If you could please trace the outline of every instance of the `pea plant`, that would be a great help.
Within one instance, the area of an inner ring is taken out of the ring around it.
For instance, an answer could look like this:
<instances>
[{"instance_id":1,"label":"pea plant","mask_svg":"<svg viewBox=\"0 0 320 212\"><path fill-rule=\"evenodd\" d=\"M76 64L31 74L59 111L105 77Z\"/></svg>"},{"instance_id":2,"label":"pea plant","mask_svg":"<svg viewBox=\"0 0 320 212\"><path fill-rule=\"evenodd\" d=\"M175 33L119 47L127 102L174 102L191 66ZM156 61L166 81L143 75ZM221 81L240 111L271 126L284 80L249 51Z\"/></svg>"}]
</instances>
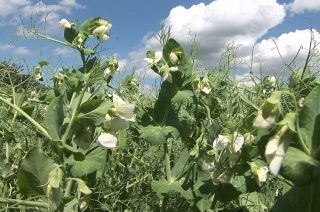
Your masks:
<instances>
[{"instance_id":1,"label":"pea plant","mask_svg":"<svg viewBox=\"0 0 320 212\"><path fill-rule=\"evenodd\" d=\"M163 36L162 51L149 50L144 60L148 67L161 77L162 81L156 97L141 92L140 83L132 74L121 79L119 88L115 88L109 84L119 68L117 59L113 56L102 60L96 49L109 39L109 31L112 26L108 21L96 16L79 24L63 19L58 23L64 28L64 41L33 31L36 36L74 49L79 53L82 63L79 67L64 67L52 71L52 84L37 83L45 77L45 70L51 70L50 63L44 60L36 64L33 75L22 82L16 82L17 73L9 71L11 66L4 66L0 96L1 106L1 145L3 150L0 173L1 185L0 206L6 209L24 210L30 208L41 211L200 211L241 210L256 211L317 211L319 195L319 101L320 89L318 79L307 67L295 70L286 81L274 76L257 77L252 74L250 83L240 83L233 78L232 71L237 62L233 49L227 49L225 57L216 68L201 73L194 61L177 41L169 36Z\"/></svg>"}]
</instances>

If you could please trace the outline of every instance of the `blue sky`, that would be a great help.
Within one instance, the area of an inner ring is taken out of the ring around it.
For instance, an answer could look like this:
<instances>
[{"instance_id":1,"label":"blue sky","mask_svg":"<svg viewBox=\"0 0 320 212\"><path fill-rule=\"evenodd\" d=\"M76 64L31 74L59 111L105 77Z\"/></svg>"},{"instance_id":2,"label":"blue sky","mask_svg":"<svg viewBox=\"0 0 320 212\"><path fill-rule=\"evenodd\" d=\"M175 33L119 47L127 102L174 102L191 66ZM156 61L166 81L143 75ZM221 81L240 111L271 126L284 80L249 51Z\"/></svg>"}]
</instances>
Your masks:
<instances>
[{"instance_id":1,"label":"blue sky","mask_svg":"<svg viewBox=\"0 0 320 212\"><path fill-rule=\"evenodd\" d=\"M30 17L34 14L38 14L39 27L45 11L48 15L47 22L47 34L62 40L63 29L59 26L58 21L63 18L73 21L77 19L81 22L90 17L100 16L109 20L113 26L110 31L110 40L103 44L104 50L101 55L117 55L122 64L121 70L131 70L135 66L137 75L152 79L156 76L147 69L143 60L146 51L151 48L160 50L160 46L153 36L160 28L161 21L173 26L172 35L188 49L192 35L196 35L197 40L200 44L198 48L199 65L208 66L214 66L227 45L232 42L238 50L238 55L242 62L248 62L252 48L255 44L253 64L257 66L263 64L269 67L269 72L273 73L280 69L281 63L279 55L275 49L274 42L278 45L284 58L290 60L302 45L304 50L297 60L297 65L303 62L310 37L310 28L314 28L314 36L316 40L320 37L320 0L218 0L214 1L186 0L139 0L135 1L111 0L45 0L41 1L35 0L0 0L0 60L11 58L18 63L25 63L30 67L42 59L48 58L54 68L64 65L77 65L77 56L74 51L47 41L21 38L21 32L18 23L20 13L26 25L30 24Z\"/></svg>"}]
</instances>

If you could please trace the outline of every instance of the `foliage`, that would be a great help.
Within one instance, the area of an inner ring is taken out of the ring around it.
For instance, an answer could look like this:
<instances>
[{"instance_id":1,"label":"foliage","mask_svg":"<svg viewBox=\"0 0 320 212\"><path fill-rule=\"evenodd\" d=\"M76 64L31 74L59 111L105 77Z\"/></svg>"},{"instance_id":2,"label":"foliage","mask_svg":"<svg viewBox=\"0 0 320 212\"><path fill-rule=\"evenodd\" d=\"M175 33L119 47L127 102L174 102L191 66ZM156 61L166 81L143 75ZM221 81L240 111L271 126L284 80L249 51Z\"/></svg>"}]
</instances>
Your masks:
<instances>
[{"instance_id":1,"label":"foliage","mask_svg":"<svg viewBox=\"0 0 320 212\"><path fill-rule=\"evenodd\" d=\"M256 82L253 74L251 85L233 80L232 64L235 60L232 48L228 48L224 56L229 60L221 60L219 66L201 75L194 61L177 41L164 34L161 39L163 51L148 50L145 60L151 69L163 78L158 94L154 97L141 92L140 84L133 74L121 79L119 90L109 86L119 67L115 56L105 59L100 58L94 46L90 46L89 40L96 39L98 45L108 40L108 33L112 25L98 16L87 20L80 24L71 23L64 19L59 22L64 29L64 42L33 31L36 35L77 50L83 63L78 67L62 68L53 72L51 85L44 85L38 82L43 78L43 71L51 65L45 60L39 62L31 76L19 74L19 67L4 62L0 64L2 69L0 98L1 104L1 136L0 203L2 208L44 208L50 211L96 211L224 211L231 210L260 211L314 211L318 208L319 186L319 106L320 87L318 78L309 71L295 70L287 81L267 75Z\"/></svg>"}]
</instances>

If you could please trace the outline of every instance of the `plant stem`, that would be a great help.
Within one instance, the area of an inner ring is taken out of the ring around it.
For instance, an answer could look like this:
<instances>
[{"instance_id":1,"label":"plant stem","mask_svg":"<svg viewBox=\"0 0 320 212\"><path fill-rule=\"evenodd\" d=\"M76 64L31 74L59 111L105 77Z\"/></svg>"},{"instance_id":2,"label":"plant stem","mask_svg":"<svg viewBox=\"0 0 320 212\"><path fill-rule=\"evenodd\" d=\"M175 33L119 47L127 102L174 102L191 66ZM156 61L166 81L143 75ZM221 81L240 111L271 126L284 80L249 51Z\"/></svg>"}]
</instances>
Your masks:
<instances>
[{"instance_id":1,"label":"plant stem","mask_svg":"<svg viewBox=\"0 0 320 212\"><path fill-rule=\"evenodd\" d=\"M166 172L167 182L170 184L172 181L171 171L170 162L170 156L168 148L168 144L166 143L163 144L163 145L165 156L165 166Z\"/></svg>"},{"instance_id":2,"label":"plant stem","mask_svg":"<svg viewBox=\"0 0 320 212\"><path fill-rule=\"evenodd\" d=\"M44 128L36 121L26 113L20 108L16 105L11 103L5 99L1 97L0 96L0 100L11 107L17 111L33 124L40 132L50 140L52 140L52 139L45 128Z\"/></svg>"},{"instance_id":3,"label":"plant stem","mask_svg":"<svg viewBox=\"0 0 320 212\"><path fill-rule=\"evenodd\" d=\"M62 143L65 144L66 144L67 139L69 138L72 132L73 127L75 123L76 118L78 115L80 111L80 106L84 95L87 89L88 85L86 82L85 85L83 89L80 94L80 96L77 103L75 108L72 114L72 116L70 120L70 122L62 138Z\"/></svg>"},{"instance_id":4,"label":"plant stem","mask_svg":"<svg viewBox=\"0 0 320 212\"><path fill-rule=\"evenodd\" d=\"M14 204L27 206L32 207L39 207L48 209L48 204L44 202L39 202L24 200L14 199L4 198L0 198L0 203L9 204Z\"/></svg>"}]
</instances>

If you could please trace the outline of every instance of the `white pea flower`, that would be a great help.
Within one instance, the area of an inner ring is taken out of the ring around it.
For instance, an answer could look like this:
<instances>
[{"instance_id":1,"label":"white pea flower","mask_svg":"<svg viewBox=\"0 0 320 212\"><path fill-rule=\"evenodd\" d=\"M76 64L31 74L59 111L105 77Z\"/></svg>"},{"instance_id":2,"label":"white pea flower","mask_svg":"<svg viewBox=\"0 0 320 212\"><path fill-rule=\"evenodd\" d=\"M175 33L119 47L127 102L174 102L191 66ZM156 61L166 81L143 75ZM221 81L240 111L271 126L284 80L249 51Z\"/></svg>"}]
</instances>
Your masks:
<instances>
[{"instance_id":1,"label":"white pea flower","mask_svg":"<svg viewBox=\"0 0 320 212\"><path fill-rule=\"evenodd\" d=\"M233 137L233 139L231 147L232 148L231 151L235 153L239 152L241 149L244 143L244 136L243 136L239 133L238 132L234 132Z\"/></svg>"},{"instance_id":2,"label":"white pea flower","mask_svg":"<svg viewBox=\"0 0 320 212\"><path fill-rule=\"evenodd\" d=\"M66 29L67 28L71 28L72 25L71 24L68 20L64 19L61 19L59 22L59 23L61 26L62 27Z\"/></svg>"},{"instance_id":3,"label":"white pea flower","mask_svg":"<svg viewBox=\"0 0 320 212\"><path fill-rule=\"evenodd\" d=\"M268 167L266 166L262 166L264 167L259 167L259 168L255 170L254 175L257 182L259 186L263 185L261 184L267 181L267 175L269 171Z\"/></svg>"},{"instance_id":4,"label":"white pea flower","mask_svg":"<svg viewBox=\"0 0 320 212\"><path fill-rule=\"evenodd\" d=\"M110 68L107 67L104 71L104 79L107 80L112 73L110 69Z\"/></svg>"},{"instance_id":5,"label":"white pea flower","mask_svg":"<svg viewBox=\"0 0 320 212\"><path fill-rule=\"evenodd\" d=\"M281 141L281 138L278 134L276 135L270 139L266 146L265 152L265 156L269 165L270 172L274 175L277 176L279 172L283 162L286 151L288 147L288 142L284 141Z\"/></svg>"},{"instance_id":6,"label":"white pea flower","mask_svg":"<svg viewBox=\"0 0 320 212\"><path fill-rule=\"evenodd\" d=\"M98 137L97 141L99 145L103 147L104 148L108 149L115 148L117 144L117 140L118 142L116 135L114 133L102 132Z\"/></svg>"},{"instance_id":7,"label":"white pea flower","mask_svg":"<svg viewBox=\"0 0 320 212\"><path fill-rule=\"evenodd\" d=\"M171 52L169 56L169 59L172 64L175 65L178 63L178 59L177 55L173 52Z\"/></svg>"},{"instance_id":8,"label":"white pea flower","mask_svg":"<svg viewBox=\"0 0 320 212\"><path fill-rule=\"evenodd\" d=\"M81 48L83 44L84 38L83 40L83 35L82 34L78 34L76 38L74 39L73 43L79 48Z\"/></svg>"},{"instance_id":9,"label":"white pea flower","mask_svg":"<svg viewBox=\"0 0 320 212\"><path fill-rule=\"evenodd\" d=\"M118 117L114 118L112 118L108 113L105 118L104 125L104 127L113 131L115 131L127 128L128 126L129 128L129 121L126 120Z\"/></svg>"},{"instance_id":10,"label":"white pea flower","mask_svg":"<svg viewBox=\"0 0 320 212\"><path fill-rule=\"evenodd\" d=\"M227 136L221 135L219 133L218 138L215 139L213 143L213 149L218 150L224 150L227 146L229 142L229 140Z\"/></svg>"},{"instance_id":11,"label":"white pea flower","mask_svg":"<svg viewBox=\"0 0 320 212\"><path fill-rule=\"evenodd\" d=\"M301 98L300 100L299 98L298 104L300 108L301 106L301 109L304 105L305 98Z\"/></svg>"},{"instance_id":12,"label":"white pea flower","mask_svg":"<svg viewBox=\"0 0 320 212\"><path fill-rule=\"evenodd\" d=\"M268 80L274 87L276 83L276 79L275 76L271 76L271 78L269 75Z\"/></svg>"},{"instance_id":13,"label":"white pea flower","mask_svg":"<svg viewBox=\"0 0 320 212\"><path fill-rule=\"evenodd\" d=\"M171 72L173 72L178 71L178 67L174 66L175 67L170 67L166 64L167 65L163 65L160 69L160 73L162 74L163 79L169 82L170 83L172 83L172 76Z\"/></svg>"},{"instance_id":14,"label":"white pea flower","mask_svg":"<svg viewBox=\"0 0 320 212\"><path fill-rule=\"evenodd\" d=\"M162 56L162 52L160 51L156 51L154 54L154 58L144 58L144 59L149 65L151 68L154 64L155 65L161 60Z\"/></svg>"},{"instance_id":15,"label":"white pea flower","mask_svg":"<svg viewBox=\"0 0 320 212\"><path fill-rule=\"evenodd\" d=\"M111 29L112 25L113 24L110 24L107 20L99 19L97 23L100 25L103 25L107 27L109 31Z\"/></svg>"},{"instance_id":16,"label":"white pea flower","mask_svg":"<svg viewBox=\"0 0 320 212\"><path fill-rule=\"evenodd\" d=\"M102 35L98 36L98 38L101 42L105 42L105 41L109 40L109 36L105 34L104 34L101 36Z\"/></svg>"},{"instance_id":17,"label":"white pea flower","mask_svg":"<svg viewBox=\"0 0 320 212\"><path fill-rule=\"evenodd\" d=\"M118 95L114 94L113 95L113 102L114 106L113 110L119 118L124 119L124 120L134 122L135 120L135 116L134 112L135 106L136 105L128 103L123 101Z\"/></svg>"},{"instance_id":18,"label":"white pea flower","mask_svg":"<svg viewBox=\"0 0 320 212\"><path fill-rule=\"evenodd\" d=\"M103 36L109 29L106 25L103 25L99 26L92 31L92 35L96 36L100 37L98 36Z\"/></svg>"},{"instance_id":19,"label":"white pea flower","mask_svg":"<svg viewBox=\"0 0 320 212\"><path fill-rule=\"evenodd\" d=\"M208 94L210 93L212 89L208 78L207 75L202 79L200 86L201 91L207 94Z\"/></svg>"}]
</instances>

